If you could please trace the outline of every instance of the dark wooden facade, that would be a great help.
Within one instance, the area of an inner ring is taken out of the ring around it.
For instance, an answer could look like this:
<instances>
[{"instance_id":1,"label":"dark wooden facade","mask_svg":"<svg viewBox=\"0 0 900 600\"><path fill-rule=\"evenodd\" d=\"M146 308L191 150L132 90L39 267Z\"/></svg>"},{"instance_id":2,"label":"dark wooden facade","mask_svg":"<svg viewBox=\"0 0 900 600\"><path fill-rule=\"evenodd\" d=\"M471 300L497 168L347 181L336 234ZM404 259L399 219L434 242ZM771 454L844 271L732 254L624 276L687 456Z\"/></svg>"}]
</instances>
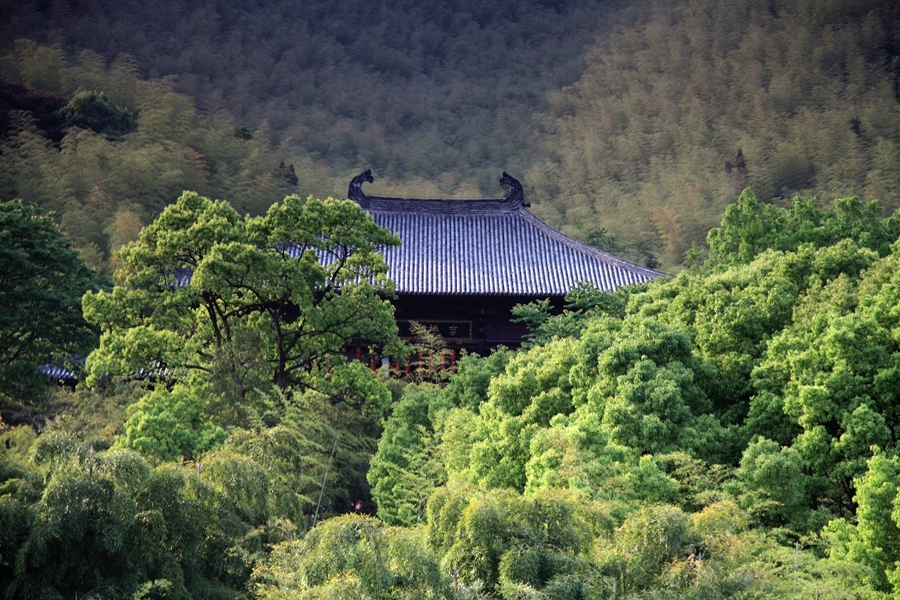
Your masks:
<instances>
[{"instance_id":1,"label":"dark wooden facade","mask_svg":"<svg viewBox=\"0 0 900 600\"><path fill-rule=\"evenodd\" d=\"M538 297L508 296L495 295L482 296L402 295L394 301L397 322L401 337L411 340L410 322L417 322L438 332L450 349L463 350L484 354L501 345L511 348L519 348L527 331L525 324L512 322L511 311L515 305L542 299ZM562 297L550 298L557 308L562 307Z\"/></svg>"}]
</instances>

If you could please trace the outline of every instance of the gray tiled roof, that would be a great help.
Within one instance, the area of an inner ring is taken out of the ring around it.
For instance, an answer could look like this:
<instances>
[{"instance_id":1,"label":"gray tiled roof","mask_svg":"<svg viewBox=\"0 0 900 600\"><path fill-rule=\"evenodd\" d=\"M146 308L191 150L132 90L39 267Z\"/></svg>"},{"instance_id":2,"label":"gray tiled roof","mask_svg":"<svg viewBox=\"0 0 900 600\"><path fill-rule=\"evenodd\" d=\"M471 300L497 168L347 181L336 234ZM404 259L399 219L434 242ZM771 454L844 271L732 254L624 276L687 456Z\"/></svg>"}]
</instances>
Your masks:
<instances>
[{"instance_id":1,"label":"gray tiled roof","mask_svg":"<svg viewBox=\"0 0 900 600\"><path fill-rule=\"evenodd\" d=\"M398 293L409 294L561 296L580 282L588 282L603 290L613 290L621 286L644 282L662 276L660 272L625 261L568 237L548 226L527 210L520 184L505 174L501 182L512 186L507 198L492 200L424 200L368 196L362 192L360 178L355 178L348 195L371 214L375 222L398 235L402 242L399 247L385 249L384 256L389 267L388 276L395 281Z\"/></svg>"},{"instance_id":2,"label":"gray tiled roof","mask_svg":"<svg viewBox=\"0 0 900 600\"><path fill-rule=\"evenodd\" d=\"M70 359L70 365L54 364L45 364L38 367L39 371L56 381L63 380L73 381L78 379L79 375L77 371L85 369L86 359L82 356L75 356ZM130 373L133 380L157 379L163 379L168 377L172 374L160 361L156 361L154 367L149 370L144 369Z\"/></svg>"},{"instance_id":3,"label":"gray tiled roof","mask_svg":"<svg viewBox=\"0 0 900 600\"><path fill-rule=\"evenodd\" d=\"M38 367L38 370L54 380L77 380L77 373L72 369L56 364L46 364Z\"/></svg>"}]
</instances>

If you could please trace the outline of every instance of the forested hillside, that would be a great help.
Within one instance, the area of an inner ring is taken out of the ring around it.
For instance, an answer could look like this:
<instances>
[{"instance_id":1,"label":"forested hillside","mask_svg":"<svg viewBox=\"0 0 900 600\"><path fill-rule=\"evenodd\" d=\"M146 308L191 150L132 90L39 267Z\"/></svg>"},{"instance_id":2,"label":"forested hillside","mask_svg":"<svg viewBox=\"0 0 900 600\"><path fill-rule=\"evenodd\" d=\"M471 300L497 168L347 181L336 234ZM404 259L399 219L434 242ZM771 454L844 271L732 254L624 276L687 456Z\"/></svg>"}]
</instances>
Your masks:
<instances>
[{"instance_id":1,"label":"forested hillside","mask_svg":"<svg viewBox=\"0 0 900 600\"><path fill-rule=\"evenodd\" d=\"M687 1L638 3L622 14L623 21L612 35L601 37L584 59L589 68L577 84L551 94L554 109L542 116L543 129L537 140L546 153L526 175L535 198L551 200L542 215L571 232L598 224L621 238L632 239L660 254L665 265L674 263L720 219L725 206L748 185L762 201L786 205L794 195L828 198L857 195L866 200L878 199L888 212L900 207L900 5L893 2L802 1L774 2L750 0L722 2Z\"/></svg>"},{"instance_id":2,"label":"forested hillside","mask_svg":"<svg viewBox=\"0 0 900 600\"><path fill-rule=\"evenodd\" d=\"M698 0L621 2L341 2L0 1L0 596L5 598L174 599L582 600L819 598L884 600L900 597L900 189L900 3L869 0ZM403 243L343 195L351 175L372 167L379 192L420 196L500 196L495 177L504 168L523 179L535 212L564 231L626 257L679 271L676 275L609 293L582 286L571 291L560 315L542 301L514 309L532 331L524 349L465 356L446 370L440 337L418 328L417 349L400 341L390 301L393 286L378 248ZM383 356L426 356L403 376L344 358L342 348L362 338ZM54 387L39 367L52 362L78 370L78 388Z\"/></svg>"},{"instance_id":3,"label":"forested hillside","mask_svg":"<svg viewBox=\"0 0 900 600\"><path fill-rule=\"evenodd\" d=\"M900 7L883 1L773 2L768 0L599 3L577 0L565 2L406 2L383 5L353 1L291 3L274 0L240 4L207 2L4 2L0 27L3 79L70 100L79 91L101 91L134 116L137 128L118 139L99 140L71 128L57 145L29 138L20 111L4 118L3 193L72 215L64 227L94 264L108 266L110 249L135 236L135 222L145 224L185 188L232 201L238 210L259 213L290 190L322 196L343 194L348 178L372 166L381 192L416 196L497 196L496 175L504 169L522 178L537 214L568 233L642 262L658 260L668 269L684 263L686 251L717 223L727 203L749 185L764 202L783 202L797 194L827 198L854 194L893 210L900 202L899 116Z\"/></svg>"},{"instance_id":4,"label":"forested hillside","mask_svg":"<svg viewBox=\"0 0 900 600\"><path fill-rule=\"evenodd\" d=\"M264 1L236 6L226 2L197 3L168 0L152 5L140 2L102 2L45 5L35 2L17 3L6 10L15 16L4 24L3 39L26 37L44 44L57 43L70 60L87 48L111 61L121 53L130 53L144 78L174 78L176 90L193 98L203 115L214 116L226 110L239 123L255 129L266 123L266 136L287 155L323 160L340 185L321 194L343 193L347 178L371 165L380 176L410 183L427 182L424 192L463 193L496 193L495 179L501 170L522 171L533 131L530 115L543 106L546 92L574 82L583 70L582 54L598 32L605 30L609 8L583 0L562 3L518 2L409 2L374 4L354 0L303 2Z\"/></svg>"}]
</instances>

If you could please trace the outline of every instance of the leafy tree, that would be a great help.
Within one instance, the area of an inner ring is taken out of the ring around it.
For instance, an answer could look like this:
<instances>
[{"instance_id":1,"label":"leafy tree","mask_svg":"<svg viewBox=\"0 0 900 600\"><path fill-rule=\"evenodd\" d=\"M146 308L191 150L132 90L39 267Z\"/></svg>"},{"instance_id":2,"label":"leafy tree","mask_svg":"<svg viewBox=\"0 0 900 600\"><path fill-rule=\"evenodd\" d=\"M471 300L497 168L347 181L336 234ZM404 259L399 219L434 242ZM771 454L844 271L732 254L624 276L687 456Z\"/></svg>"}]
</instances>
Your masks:
<instances>
[{"instance_id":1,"label":"leafy tree","mask_svg":"<svg viewBox=\"0 0 900 600\"><path fill-rule=\"evenodd\" d=\"M803 472L804 465L800 454L794 449L781 447L776 443L761 437L756 441L751 443L744 451L739 469L735 472L736 480L732 487L742 508L771 527L790 525L802 529L806 525L804 516L810 512L806 476Z\"/></svg>"},{"instance_id":2,"label":"leafy tree","mask_svg":"<svg viewBox=\"0 0 900 600\"><path fill-rule=\"evenodd\" d=\"M640 456L634 449L613 443L594 415L584 410L569 417L559 415L552 420L549 428L541 429L534 434L529 450L530 457L525 466L527 481L525 491L529 494L542 490L565 488L582 493L592 500L605 503L620 517L636 506L647 503L686 501L679 494L679 485L652 454Z\"/></svg>"},{"instance_id":3,"label":"leafy tree","mask_svg":"<svg viewBox=\"0 0 900 600\"><path fill-rule=\"evenodd\" d=\"M34 447L34 462L44 471L47 481L39 500L30 506L33 516L16 557L14 578L10 580L7 593L16 597L66 597L75 595L117 599L131 596L139 587L150 580L169 587L172 598L187 598L181 568L165 547L166 526L160 514L141 510L133 497L142 488L151 471L141 458L127 451L97 453L74 440L59 435L47 434Z\"/></svg>"},{"instance_id":4,"label":"leafy tree","mask_svg":"<svg viewBox=\"0 0 900 600\"><path fill-rule=\"evenodd\" d=\"M412 526L423 518L428 497L435 488L446 481L446 473L435 455L434 427L429 416L429 407L435 403L436 392L425 389L411 389L406 391L400 401L394 405L391 417L386 423L378 445L378 449L370 464L367 479L372 486L373 500L377 503L379 516L386 524Z\"/></svg>"},{"instance_id":5,"label":"leafy tree","mask_svg":"<svg viewBox=\"0 0 900 600\"><path fill-rule=\"evenodd\" d=\"M171 391L162 386L127 408L128 418L125 424L125 436L117 440L117 445L135 450L153 461L191 460L221 444L227 436L224 430L207 422L203 417L204 407L201 400L184 386L177 386Z\"/></svg>"},{"instance_id":6,"label":"leafy tree","mask_svg":"<svg viewBox=\"0 0 900 600\"><path fill-rule=\"evenodd\" d=\"M25 425L3 431L0 435L0 593L6 593L7 587L14 578L15 573L16 557L32 526L34 518L32 507L40 498L43 487L43 477L32 469L27 457L30 448L36 436L33 427Z\"/></svg>"},{"instance_id":7,"label":"leafy tree","mask_svg":"<svg viewBox=\"0 0 900 600\"><path fill-rule=\"evenodd\" d=\"M524 489L533 436L556 420L573 413L579 416L569 423L590 428L584 439L599 444L594 451L599 459L607 444L642 454L666 452L689 448L697 455L709 459L722 460L732 454L739 439L727 432L710 413L711 405L702 384L703 364L694 354L691 339L683 328L636 317L619 320L606 317L589 320L579 339L557 338L516 357L507 365L506 372L492 381L489 390L489 401L480 408L479 439L473 443L466 475L485 486Z\"/></svg>"},{"instance_id":8,"label":"leafy tree","mask_svg":"<svg viewBox=\"0 0 900 600\"><path fill-rule=\"evenodd\" d=\"M884 572L896 593L900 584L900 513L897 493L900 488L900 460L895 456L888 456L883 453L877 453L868 461L866 474L856 482L857 493L855 498L859 506L857 515L860 540L867 546L871 553L865 562L869 563L879 575Z\"/></svg>"},{"instance_id":9,"label":"leafy tree","mask_svg":"<svg viewBox=\"0 0 900 600\"><path fill-rule=\"evenodd\" d=\"M894 253L878 261L848 240L819 251L817 261L835 274L830 282L817 282L794 311L794 322L771 339L764 358L752 376L759 393L751 402L751 408L761 404L758 413L770 412L767 422L774 423L785 414L796 424L797 437L792 446L803 456L811 473L820 479L822 489L816 494L829 500L837 514L853 513L853 480L864 473L873 447L889 450L896 447L897 414L894 408L896 392L896 344L889 331L897 319L891 307L898 297L894 280L897 257Z\"/></svg>"},{"instance_id":10,"label":"leafy tree","mask_svg":"<svg viewBox=\"0 0 900 600\"><path fill-rule=\"evenodd\" d=\"M307 599L333 599L394 598L406 600L422 600L445 597L446 580L441 573L436 559L425 542L422 530L386 527L376 519L359 515L347 515L326 520L309 532L303 540L281 543L274 548L268 561L254 572L257 597L274 600L290 598Z\"/></svg>"},{"instance_id":11,"label":"leafy tree","mask_svg":"<svg viewBox=\"0 0 900 600\"><path fill-rule=\"evenodd\" d=\"M212 202L189 191L141 233L140 239L121 250L122 268L116 273L116 289L84 296L85 314L103 330L100 347L89 359L90 383L98 383L108 372L124 375L160 364L178 377L190 379L228 401L240 420L243 400L266 390L272 384L283 390L295 385L317 387L327 394L352 402L360 400L350 392L374 384L370 377L361 378L357 368L336 359L342 346L355 337L386 346L397 339L391 304L378 294L391 291L377 247L399 243L396 237L376 226L355 203L287 197L282 205L274 205L264 217L242 219L224 202ZM363 396L380 398L386 391L368 393Z\"/></svg>"},{"instance_id":12,"label":"leafy tree","mask_svg":"<svg viewBox=\"0 0 900 600\"><path fill-rule=\"evenodd\" d=\"M830 543L831 557L839 559L848 559L870 567L872 571L868 578L875 588L884 591L894 590L895 595L900 585L900 512L897 508L900 503L897 499L900 488L900 462L896 456L878 452L868 460L866 472L856 480L857 523L855 527L842 518L829 523L823 532Z\"/></svg>"},{"instance_id":13,"label":"leafy tree","mask_svg":"<svg viewBox=\"0 0 900 600\"><path fill-rule=\"evenodd\" d=\"M472 353L463 355L458 362L456 372L449 374L449 382L441 390L427 384L406 386L399 400L393 404L391 416L386 422L367 475L378 510L379 517L386 523L411 525L423 519L427 500L433 490L444 483L450 456L458 456L461 462L468 462L469 445L452 442L456 425L468 416L474 418L474 413L487 398L491 378L501 372L514 353L504 349L499 349L484 358Z\"/></svg>"},{"instance_id":14,"label":"leafy tree","mask_svg":"<svg viewBox=\"0 0 900 600\"><path fill-rule=\"evenodd\" d=\"M651 587L654 579L663 573L668 562L683 555L693 538L688 516L676 507L659 505L643 507L631 514L617 531L614 538L603 544L598 561L601 571L618 584L615 595L628 593Z\"/></svg>"},{"instance_id":15,"label":"leafy tree","mask_svg":"<svg viewBox=\"0 0 900 600\"><path fill-rule=\"evenodd\" d=\"M900 234L900 217L883 218L881 205L875 201L864 204L856 197L835 200L834 209L823 211L815 198L808 199L794 198L792 208L784 208L760 202L748 188L742 192L737 202L726 208L721 227L709 230L710 262L725 264L747 264L765 250L794 251L804 244L812 244L816 249L832 245L844 239L851 239L861 247L871 249L883 257L890 252L890 247Z\"/></svg>"},{"instance_id":16,"label":"leafy tree","mask_svg":"<svg viewBox=\"0 0 900 600\"><path fill-rule=\"evenodd\" d=\"M531 497L523 497L510 490L484 492L461 486L448 486L436 490L428 505L428 526L431 545L441 557L443 568L452 575L456 590L479 589L495 593L504 598L518 598L525 594L542 593L554 598L588 598L599 591L596 572L590 568L587 555L591 539L610 530L612 524L601 508L586 501L580 494L557 490L541 492Z\"/></svg>"},{"instance_id":17,"label":"leafy tree","mask_svg":"<svg viewBox=\"0 0 900 600\"><path fill-rule=\"evenodd\" d=\"M268 490L267 509L271 538L276 541L281 537L290 538L300 531L305 530L316 501L315 493L319 492L324 473L328 466L323 464L327 458L328 448L323 447L323 443L332 439L323 434L333 434L333 429L326 426L325 418L314 410L308 410L301 416L285 419L275 427L233 431L224 444L225 449L253 460L264 470L268 479Z\"/></svg>"},{"instance_id":18,"label":"leafy tree","mask_svg":"<svg viewBox=\"0 0 900 600\"><path fill-rule=\"evenodd\" d=\"M68 361L79 355L86 355L97 343L97 330L83 319L80 298L86 292L99 290L94 275L49 218L40 216L35 209L19 200L0 202L0 305L6 307L0 315L0 396L11 401L34 405L40 403L40 390L49 380L37 370L43 364Z\"/></svg>"},{"instance_id":19,"label":"leafy tree","mask_svg":"<svg viewBox=\"0 0 900 600\"><path fill-rule=\"evenodd\" d=\"M58 113L63 128L74 127L89 129L112 139L119 138L125 134L130 133L135 129L135 122L130 112L117 106L105 92L83 91L74 95L67 105L60 109Z\"/></svg>"},{"instance_id":20,"label":"leafy tree","mask_svg":"<svg viewBox=\"0 0 900 600\"><path fill-rule=\"evenodd\" d=\"M525 323L529 329L528 340L523 346L546 343L554 337L578 337L591 319L606 316L621 318L625 316L625 308L629 297L644 290L644 285L623 286L612 292L603 291L583 282L572 288L566 295L564 308L561 314L554 315L549 300L542 300L523 305L516 305L512 311L515 321Z\"/></svg>"},{"instance_id":21,"label":"leafy tree","mask_svg":"<svg viewBox=\"0 0 900 600\"><path fill-rule=\"evenodd\" d=\"M485 357L474 354L464 354L457 362L457 371L452 376L447 386L443 388L441 395L450 406L465 408L475 412L488 397L488 390L492 379L504 372L506 366L516 353L504 348L498 348Z\"/></svg>"}]
</instances>

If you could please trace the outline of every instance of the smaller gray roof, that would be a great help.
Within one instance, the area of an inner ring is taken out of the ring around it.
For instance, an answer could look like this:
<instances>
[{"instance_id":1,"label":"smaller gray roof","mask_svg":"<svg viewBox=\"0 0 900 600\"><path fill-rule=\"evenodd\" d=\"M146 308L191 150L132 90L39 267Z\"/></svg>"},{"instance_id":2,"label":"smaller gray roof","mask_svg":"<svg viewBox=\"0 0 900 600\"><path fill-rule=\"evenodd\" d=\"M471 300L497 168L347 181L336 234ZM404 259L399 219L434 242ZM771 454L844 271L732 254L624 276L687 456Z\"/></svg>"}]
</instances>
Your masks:
<instances>
[{"instance_id":1,"label":"smaller gray roof","mask_svg":"<svg viewBox=\"0 0 900 600\"><path fill-rule=\"evenodd\" d=\"M603 290L612 291L622 286L645 282L664 275L660 272L623 260L571 238L550 227L528 211L521 184L504 172L500 184L511 186L507 198L475 200L418 199L369 196L362 191L362 182L373 182L370 170L352 179L348 196L371 214L377 224L397 234L403 243L398 247L384 249L384 256L389 268L388 275L396 284L397 292L403 294L554 296L563 296L578 283L587 282Z\"/></svg>"},{"instance_id":2,"label":"smaller gray roof","mask_svg":"<svg viewBox=\"0 0 900 600\"><path fill-rule=\"evenodd\" d=\"M70 359L70 365L57 364L45 364L38 367L39 371L56 381L74 381L78 380L79 376L78 370L83 370L86 365L86 358L83 356L75 356ZM130 376L132 380L161 379L165 379L171 375L168 369L160 361L156 361L154 367L148 370L144 369L132 372Z\"/></svg>"}]
</instances>

